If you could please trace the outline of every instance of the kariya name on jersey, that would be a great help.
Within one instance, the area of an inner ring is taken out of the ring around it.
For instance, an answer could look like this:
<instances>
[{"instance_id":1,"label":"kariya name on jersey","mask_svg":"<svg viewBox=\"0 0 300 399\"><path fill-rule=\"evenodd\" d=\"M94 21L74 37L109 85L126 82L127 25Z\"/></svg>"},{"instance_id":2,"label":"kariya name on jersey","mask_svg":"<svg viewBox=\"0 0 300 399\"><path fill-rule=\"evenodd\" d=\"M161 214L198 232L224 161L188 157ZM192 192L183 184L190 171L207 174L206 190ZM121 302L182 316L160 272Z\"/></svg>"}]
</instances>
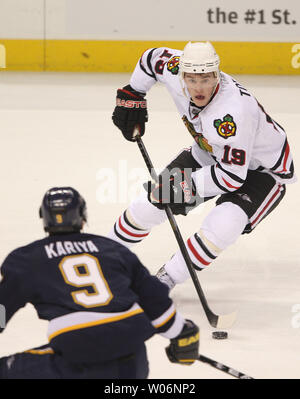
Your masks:
<instances>
[{"instance_id":1,"label":"kariya name on jersey","mask_svg":"<svg viewBox=\"0 0 300 399\"><path fill-rule=\"evenodd\" d=\"M91 239L87 241L58 241L44 246L47 256L50 259L57 257L63 256L80 253L99 252L98 249Z\"/></svg>"}]
</instances>

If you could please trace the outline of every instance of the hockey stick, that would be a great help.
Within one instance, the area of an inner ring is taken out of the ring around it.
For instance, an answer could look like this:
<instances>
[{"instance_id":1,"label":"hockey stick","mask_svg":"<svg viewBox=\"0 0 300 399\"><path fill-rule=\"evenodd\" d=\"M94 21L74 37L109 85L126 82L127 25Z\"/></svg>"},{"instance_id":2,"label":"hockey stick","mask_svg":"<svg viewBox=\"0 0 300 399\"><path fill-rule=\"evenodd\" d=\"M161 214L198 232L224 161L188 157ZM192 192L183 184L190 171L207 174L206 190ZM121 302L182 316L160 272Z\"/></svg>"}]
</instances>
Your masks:
<instances>
[{"instance_id":1,"label":"hockey stick","mask_svg":"<svg viewBox=\"0 0 300 399\"><path fill-rule=\"evenodd\" d=\"M211 326L218 328L227 328L231 326L234 322L236 318L236 312L228 314L222 315L218 315L212 312L212 311L209 307L204 293L199 282L198 278L187 250L183 239L174 216L170 207L168 204L165 204L165 210L183 257L185 261L197 292L201 303L205 312L207 318ZM158 176L154 168L151 160L140 136L138 134L135 136L140 151L146 164L148 170L152 178L158 183Z\"/></svg>"},{"instance_id":2,"label":"hockey stick","mask_svg":"<svg viewBox=\"0 0 300 399\"><path fill-rule=\"evenodd\" d=\"M200 355L198 359L200 361L208 364L215 368L216 368L222 371L239 379L254 379L254 378L249 376L230 367L211 359L203 355Z\"/></svg>"}]
</instances>

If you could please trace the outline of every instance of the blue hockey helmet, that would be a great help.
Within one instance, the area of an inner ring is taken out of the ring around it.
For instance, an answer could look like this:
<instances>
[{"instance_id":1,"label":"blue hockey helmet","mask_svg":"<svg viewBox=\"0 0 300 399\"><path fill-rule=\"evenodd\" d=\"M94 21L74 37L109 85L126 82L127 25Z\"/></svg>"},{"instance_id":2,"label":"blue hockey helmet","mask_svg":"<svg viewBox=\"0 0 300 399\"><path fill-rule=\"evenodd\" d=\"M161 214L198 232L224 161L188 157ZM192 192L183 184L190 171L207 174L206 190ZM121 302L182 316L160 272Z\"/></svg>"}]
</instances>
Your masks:
<instances>
[{"instance_id":1,"label":"blue hockey helmet","mask_svg":"<svg viewBox=\"0 0 300 399\"><path fill-rule=\"evenodd\" d=\"M47 191L42 202L39 213L41 218L43 219L44 229L47 232L55 234L71 232L77 232L81 230L84 222L87 221L86 203L82 196L76 190L71 187L54 187Z\"/></svg>"}]
</instances>

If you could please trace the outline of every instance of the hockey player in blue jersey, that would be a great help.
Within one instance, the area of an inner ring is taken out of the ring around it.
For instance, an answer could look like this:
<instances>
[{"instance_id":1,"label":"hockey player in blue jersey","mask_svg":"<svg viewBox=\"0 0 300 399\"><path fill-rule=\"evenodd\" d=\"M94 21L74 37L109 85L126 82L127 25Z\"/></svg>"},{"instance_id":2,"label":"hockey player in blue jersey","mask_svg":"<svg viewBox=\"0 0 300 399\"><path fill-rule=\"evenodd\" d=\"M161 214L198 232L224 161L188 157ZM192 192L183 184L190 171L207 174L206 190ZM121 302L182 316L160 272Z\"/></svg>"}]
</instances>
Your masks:
<instances>
[{"instance_id":1,"label":"hockey player in blue jersey","mask_svg":"<svg viewBox=\"0 0 300 399\"><path fill-rule=\"evenodd\" d=\"M110 239L100 236L80 232L87 219L85 201L77 191L70 187L51 188L44 196L40 211L47 237L15 250L8 255L1 266L0 303L5 307L7 323L19 308L30 302L34 306L40 318L50 321L47 332L49 344L0 359L0 378L73 378L96 378L100 379L119 378L148 378L148 365L146 349L144 342L157 333L169 339L170 343L166 349L167 356L172 363L191 364L198 358L199 329L192 321L184 319L176 309L168 295L168 288L155 277L151 275L132 252L122 245Z\"/></svg>"}]
</instances>

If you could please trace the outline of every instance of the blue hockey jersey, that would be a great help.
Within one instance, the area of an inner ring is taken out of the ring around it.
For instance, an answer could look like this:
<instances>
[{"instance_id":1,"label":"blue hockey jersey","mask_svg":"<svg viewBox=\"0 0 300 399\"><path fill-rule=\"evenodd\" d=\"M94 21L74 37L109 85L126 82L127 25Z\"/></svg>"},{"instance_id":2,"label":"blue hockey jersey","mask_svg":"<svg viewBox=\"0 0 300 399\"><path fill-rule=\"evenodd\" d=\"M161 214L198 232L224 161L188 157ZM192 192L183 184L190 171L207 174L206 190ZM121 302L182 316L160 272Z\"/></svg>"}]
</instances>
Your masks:
<instances>
[{"instance_id":1,"label":"blue hockey jersey","mask_svg":"<svg viewBox=\"0 0 300 399\"><path fill-rule=\"evenodd\" d=\"M176 310L168 294L168 288L155 277L151 275L132 252L118 243L105 237L81 233L50 236L15 250L8 255L1 267L2 280L0 284L0 304L5 305L7 321L13 316L15 312L27 303L31 303L37 311L39 318L49 320L48 339L54 351L61 354L71 361L78 362L93 362L106 361L128 355L154 334L159 333L168 338L172 338L179 334L184 324L184 319Z\"/></svg>"}]
</instances>

